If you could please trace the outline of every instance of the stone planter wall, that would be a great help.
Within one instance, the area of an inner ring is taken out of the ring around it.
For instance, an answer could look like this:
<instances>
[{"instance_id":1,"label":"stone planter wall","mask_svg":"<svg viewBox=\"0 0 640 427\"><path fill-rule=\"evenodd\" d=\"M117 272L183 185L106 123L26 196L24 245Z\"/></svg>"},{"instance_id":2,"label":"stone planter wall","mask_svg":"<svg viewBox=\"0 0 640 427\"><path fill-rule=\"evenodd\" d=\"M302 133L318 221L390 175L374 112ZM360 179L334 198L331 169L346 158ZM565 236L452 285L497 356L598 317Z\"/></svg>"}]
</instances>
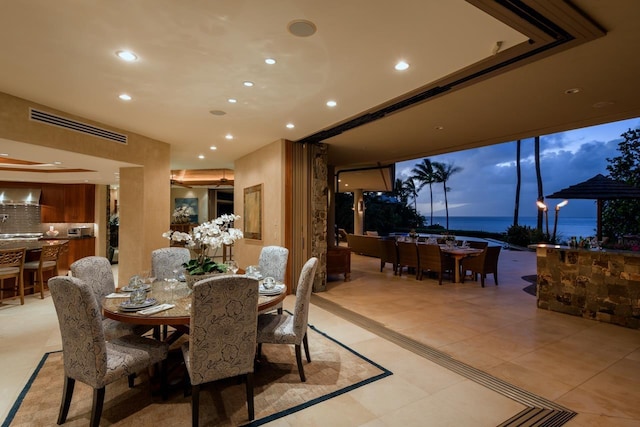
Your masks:
<instances>
[{"instance_id":1,"label":"stone planter wall","mask_svg":"<svg viewBox=\"0 0 640 427\"><path fill-rule=\"evenodd\" d=\"M640 253L621 251L594 251L561 247L550 247L541 245L536 248L537 258L537 306L541 308L628 327L640 330Z\"/></svg>"}]
</instances>

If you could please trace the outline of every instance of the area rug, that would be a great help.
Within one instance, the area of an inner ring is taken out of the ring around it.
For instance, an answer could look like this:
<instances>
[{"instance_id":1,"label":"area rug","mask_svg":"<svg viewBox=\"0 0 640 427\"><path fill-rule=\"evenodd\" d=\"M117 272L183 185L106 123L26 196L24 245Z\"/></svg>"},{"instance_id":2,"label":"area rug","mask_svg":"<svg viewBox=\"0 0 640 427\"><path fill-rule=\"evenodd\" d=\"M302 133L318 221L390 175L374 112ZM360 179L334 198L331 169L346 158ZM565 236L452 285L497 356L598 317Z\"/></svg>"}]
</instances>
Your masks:
<instances>
[{"instance_id":1,"label":"area rug","mask_svg":"<svg viewBox=\"0 0 640 427\"><path fill-rule=\"evenodd\" d=\"M388 376L391 372L311 326L307 329L312 363L307 363L303 356L306 383L302 383L297 370L293 346L283 345L263 345L262 358L254 374L255 420L249 424L247 415L245 385L236 379L219 381L205 386L201 389L200 425L231 426L245 425L258 426L306 408ZM166 402L161 399L145 372L136 379L135 387L130 389L125 378L107 386L101 425L125 426L190 425L191 414L190 397L185 397L181 388L172 392ZM2 426L48 426L56 423L62 391L63 379L62 351L44 354L43 359L16 402ZM66 426L86 426L89 422L93 389L77 381Z\"/></svg>"}]
</instances>

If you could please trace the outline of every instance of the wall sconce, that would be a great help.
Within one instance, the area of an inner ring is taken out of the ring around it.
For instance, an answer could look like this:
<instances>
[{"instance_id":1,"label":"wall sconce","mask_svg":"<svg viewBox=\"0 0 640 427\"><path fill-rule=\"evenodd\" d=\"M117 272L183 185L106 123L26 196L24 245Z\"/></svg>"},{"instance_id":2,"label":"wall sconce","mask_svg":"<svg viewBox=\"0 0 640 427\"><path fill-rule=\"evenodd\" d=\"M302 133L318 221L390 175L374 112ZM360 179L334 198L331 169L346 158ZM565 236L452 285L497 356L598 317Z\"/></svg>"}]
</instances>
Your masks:
<instances>
[{"instance_id":1,"label":"wall sconce","mask_svg":"<svg viewBox=\"0 0 640 427\"><path fill-rule=\"evenodd\" d=\"M358 212L361 213L364 211L364 204L363 200L359 200L358 203Z\"/></svg>"}]
</instances>

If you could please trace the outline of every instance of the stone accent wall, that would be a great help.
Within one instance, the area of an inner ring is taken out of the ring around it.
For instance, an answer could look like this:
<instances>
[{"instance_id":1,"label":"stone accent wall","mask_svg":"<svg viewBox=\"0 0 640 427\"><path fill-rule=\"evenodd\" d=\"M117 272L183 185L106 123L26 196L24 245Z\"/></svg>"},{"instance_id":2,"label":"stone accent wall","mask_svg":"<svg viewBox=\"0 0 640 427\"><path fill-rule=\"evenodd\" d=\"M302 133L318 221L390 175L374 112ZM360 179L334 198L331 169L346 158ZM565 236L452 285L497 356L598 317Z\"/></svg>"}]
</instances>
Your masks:
<instances>
[{"instance_id":1,"label":"stone accent wall","mask_svg":"<svg viewBox=\"0 0 640 427\"><path fill-rule=\"evenodd\" d=\"M316 273L316 278L314 282L313 292L326 291L326 258L327 250L328 198L328 192L327 167L328 159L327 144L314 144L311 154L312 158L312 169L311 196L310 201L313 218L311 218L311 250L312 256L318 257L319 263Z\"/></svg>"},{"instance_id":2,"label":"stone accent wall","mask_svg":"<svg viewBox=\"0 0 640 427\"><path fill-rule=\"evenodd\" d=\"M537 247L537 307L636 329L640 329L640 253L621 251L595 251L563 248Z\"/></svg>"}]
</instances>

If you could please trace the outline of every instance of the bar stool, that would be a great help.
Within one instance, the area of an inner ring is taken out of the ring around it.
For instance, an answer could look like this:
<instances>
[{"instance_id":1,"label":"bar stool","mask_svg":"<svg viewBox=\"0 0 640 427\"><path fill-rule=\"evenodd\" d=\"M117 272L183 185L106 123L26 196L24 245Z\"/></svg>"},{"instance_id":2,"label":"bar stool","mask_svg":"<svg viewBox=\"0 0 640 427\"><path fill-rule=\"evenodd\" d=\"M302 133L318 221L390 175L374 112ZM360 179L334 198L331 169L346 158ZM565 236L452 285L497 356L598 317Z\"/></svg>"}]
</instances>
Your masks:
<instances>
[{"instance_id":1,"label":"bar stool","mask_svg":"<svg viewBox=\"0 0 640 427\"><path fill-rule=\"evenodd\" d=\"M62 251L66 249L67 242L64 243L47 245L43 245L39 260L29 261L24 263L24 272L32 274L33 285L35 286L39 283L41 299L44 299L44 292L45 282L43 278L43 272L52 272L51 277L58 276L58 259Z\"/></svg>"},{"instance_id":2,"label":"bar stool","mask_svg":"<svg viewBox=\"0 0 640 427\"><path fill-rule=\"evenodd\" d=\"M15 249L4 249L0 250L0 303L2 300L2 292L5 292L4 283L4 279L14 279L14 285L13 290L15 294L15 289L17 286L21 305L24 305L24 291L23 272L26 249L24 248L17 248Z\"/></svg>"}]
</instances>

